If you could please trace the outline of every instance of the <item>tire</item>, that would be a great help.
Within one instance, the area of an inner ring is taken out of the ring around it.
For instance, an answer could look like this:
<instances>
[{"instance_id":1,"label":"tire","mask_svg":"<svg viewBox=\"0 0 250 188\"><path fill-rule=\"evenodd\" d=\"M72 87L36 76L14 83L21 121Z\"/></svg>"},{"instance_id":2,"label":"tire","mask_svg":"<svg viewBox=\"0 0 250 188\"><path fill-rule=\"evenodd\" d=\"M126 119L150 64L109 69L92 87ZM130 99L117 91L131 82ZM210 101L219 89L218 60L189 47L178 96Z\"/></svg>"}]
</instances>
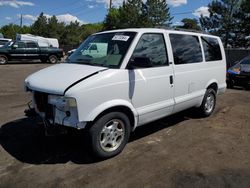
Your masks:
<instances>
[{"instance_id":1,"label":"tire","mask_svg":"<svg viewBox=\"0 0 250 188\"><path fill-rule=\"evenodd\" d=\"M58 61L58 59L56 55L50 55L48 59L51 64L56 64Z\"/></svg>"},{"instance_id":2,"label":"tire","mask_svg":"<svg viewBox=\"0 0 250 188\"><path fill-rule=\"evenodd\" d=\"M207 117L211 115L213 112L216 105L216 93L214 89L210 88L206 90L206 92L203 99L202 103L198 110L199 110L199 114L203 117Z\"/></svg>"},{"instance_id":3,"label":"tire","mask_svg":"<svg viewBox=\"0 0 250 188\"><path fill-rule=\"evenodd\" d=\"M123 150L129 139L131 129L130 122L128 118L124 113L118 112L111 112L104 115L97 119L89 129L89 139L92 151L95 156L102 159L109 158L114 156L118 154Z\"/></svg>"},{"instance_id":4,"label":"tire","mask_svg":"<svg viewBox=\"0 0 250 188\"><path fill-rule=\"evenodd\" d=\"M0 55L0 65L6 64L8 62L8 58L4 55Z\"/></svg>"}]
</instances>

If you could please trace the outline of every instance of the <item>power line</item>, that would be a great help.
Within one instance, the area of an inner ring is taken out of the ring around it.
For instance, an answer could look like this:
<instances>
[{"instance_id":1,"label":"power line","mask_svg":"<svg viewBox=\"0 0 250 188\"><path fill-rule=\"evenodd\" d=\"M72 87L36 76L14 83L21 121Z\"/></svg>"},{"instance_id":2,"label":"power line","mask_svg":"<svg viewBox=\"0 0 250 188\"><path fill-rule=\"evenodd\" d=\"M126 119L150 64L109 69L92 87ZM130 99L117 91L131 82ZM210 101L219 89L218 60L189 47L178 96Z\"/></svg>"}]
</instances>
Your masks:
<instances>
[{"instance_id":1,"label":"power line","mask_svg":"<svg viewBox=\"0 0 250 188\"><path fill-rule=\"evenodd\" d=\"M182 15L189 14L198 13L202 13L202 11L200 10L196 10L198 11L193 12L195 11L180 12L178 13L174 13L171 15Z\"/></svg>"},{"instance_id":2,"label":"power line","mask_svg":"<svg viewBox=\"0 0 250 188\"><path fill-rule=\"evenodd\" d=\"M174 15L181 15L195 13L193 12L189 11L191 12L183 12L171 14Z\"/></svg>"},{"instance_id":3,"label":"power line","mask_svg":"<svg viewBox=\"0 0 250 188\"><path fill-rule=\"evenodd\" d=\"M109 5L109 10L111 10L112 6L112 0L110 0Z\"/></svg>"}]
</instances>

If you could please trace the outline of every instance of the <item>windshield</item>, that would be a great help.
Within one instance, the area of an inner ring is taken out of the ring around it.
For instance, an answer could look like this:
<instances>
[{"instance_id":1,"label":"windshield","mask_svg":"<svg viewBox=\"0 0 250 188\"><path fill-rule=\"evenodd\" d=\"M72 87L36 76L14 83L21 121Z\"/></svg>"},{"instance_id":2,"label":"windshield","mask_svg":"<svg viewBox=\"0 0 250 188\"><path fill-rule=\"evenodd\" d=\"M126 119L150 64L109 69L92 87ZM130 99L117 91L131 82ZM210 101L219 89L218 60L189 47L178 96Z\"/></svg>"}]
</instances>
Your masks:
<instances>
[{"instance_id":1,"label":"windshield","mask_svg":"<svg viewBox=\"0 0 250 188\"><path fill-rule=\"evenodd\" d=\"M119 68L121 64L123 59L126 54L129 47L136 34L135 32L111 32L113 33L108 33L93 35L88 37L80 46L69 58L67 63L71 63L84 64L95 66L100 66L114 68Z\"/></svg>"}]
</instances>

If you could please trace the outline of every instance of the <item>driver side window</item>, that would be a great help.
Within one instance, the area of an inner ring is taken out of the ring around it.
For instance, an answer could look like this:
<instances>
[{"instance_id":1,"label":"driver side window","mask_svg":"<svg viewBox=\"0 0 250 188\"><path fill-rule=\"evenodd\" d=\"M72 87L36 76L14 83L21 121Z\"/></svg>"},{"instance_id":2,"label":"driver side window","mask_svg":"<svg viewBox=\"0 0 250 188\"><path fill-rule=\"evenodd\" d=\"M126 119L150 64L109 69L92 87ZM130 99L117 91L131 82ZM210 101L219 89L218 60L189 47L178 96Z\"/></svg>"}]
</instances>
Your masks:
<instances>
[{"instance_id":1,"label":"driver side window","mask_svg":"<svg viewBox=\"0 0 250 188\"><path fill-rule=\"evenodd\" d=\"M166 47L164 38L163 34L154 33L152 33L147 34L143 34L138 43L133 53L132 58L133 59L138 58L142 60L148 60L150 64L150 67L165 66L169 65L168 60Z\"/></svg>"},{"instance_id":2,"label":"driver side window","mask_svg":"<svg viewBox=\"0 0 250 188\"><path fill-rule=\"evenodd\" d=\"M23 42L17 42L13 45L17 46L17 48L25 48L25 43Z\"/></svg>"}]
</instances>

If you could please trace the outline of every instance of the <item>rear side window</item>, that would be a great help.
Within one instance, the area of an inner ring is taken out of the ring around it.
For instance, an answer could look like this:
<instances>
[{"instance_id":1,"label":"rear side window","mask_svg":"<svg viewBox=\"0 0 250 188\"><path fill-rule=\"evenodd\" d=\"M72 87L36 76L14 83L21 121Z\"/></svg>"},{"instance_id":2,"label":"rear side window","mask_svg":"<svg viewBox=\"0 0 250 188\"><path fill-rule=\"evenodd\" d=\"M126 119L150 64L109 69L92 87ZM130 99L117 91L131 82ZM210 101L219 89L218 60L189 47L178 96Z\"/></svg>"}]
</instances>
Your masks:
<instances>
[{"instance_id":1,"label":"rear side window","mask_svg":"<svg viewBox=\"0 0 250 188\"><path fill-rule=\"evenodd\" d=\"M219 39L208 37L201 37L202 41L203 49L204 47L205 60L207 61L211 61L222 60L222 58L220 46L218 40Z\"/></svg>"},{"instance_id":2,"label":"rear side window","mask_svg":"<svg viewBox=\"0 0 250 188\"><path fill-rule=\"evenodd\" d=\"M147 34L143 34L138 43L133 53L132 58L149 58L151 66L154 67L160 66L164 66L168 65L168 61L167 52L164 39L163 34L154 34L149 33Z\"/></svg>"},{"instance_id":3,"label":"rear side window","mask_svg":"<svg viewBox=\"0 0 250 188\"><path fill-rule=\"evenodd\" d=\"M197 63L202 62L202 54L201 47L200 45L198 36L189 35L179 34L170 34L170 39L172 47L174 58L174 63L178 65L179 64L184 64Z\"/></svg>"},{"instance_id":4,"label":"rear side window","mask_svg":"<svg viewBox=\"0 0 250 188\"><path fill-rule=\"evenodd\" d=\"M28 42L26 43L27 47L28 48L37 48L37 44L33 42Z\"/></svg>"}]
</instances>

